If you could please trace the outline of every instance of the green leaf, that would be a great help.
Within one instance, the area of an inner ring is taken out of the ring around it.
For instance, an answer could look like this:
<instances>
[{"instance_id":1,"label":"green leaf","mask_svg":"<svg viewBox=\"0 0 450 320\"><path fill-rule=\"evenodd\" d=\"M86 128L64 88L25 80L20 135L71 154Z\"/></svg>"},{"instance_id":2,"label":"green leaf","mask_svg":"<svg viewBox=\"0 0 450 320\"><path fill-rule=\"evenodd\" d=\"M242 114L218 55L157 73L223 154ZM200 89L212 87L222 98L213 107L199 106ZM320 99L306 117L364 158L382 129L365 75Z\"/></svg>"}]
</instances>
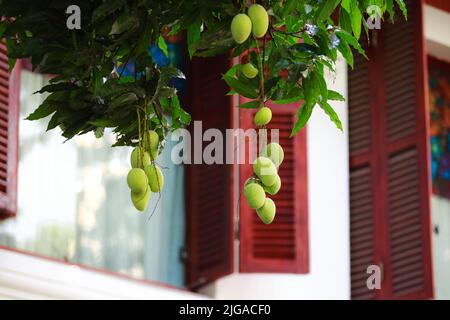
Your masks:
<instances>
[{"instance_id":1,"label":"green leaf","mask_svg":"<svg viewBox=\"0 0 450 320\"><path fill-rule=\"evenodd\" d=\"M226 83L234 90L239 94L243 96L251 99L255 99L258 97L258 93L256 91L252 86L245 84L244 84L237 79L223 74L223 78Z\"/></svg>"},{"instance_id":2,"label":"green leaf","mask_svg":"<svg viewBox=\"0 0 450 320\"><path fill-rule=\"evenodd\" d=\"M274 100L272 101L274 104L281 105L291 104L299 101L303 99L303 95L298 95L300 96L290 97L278 100Z\"/></svg>"},{"instance_id":3,"label":"green leaf","mask_svg":"<svg viewBox=\"0 0 450 320\"><path fill-rule=\"evenodd\" d=\"M305 101L307 105L311 105L314 106L317 102L320 92L320 90L318 80L316 73L313 73L303 80L303 89Z\"/></svg>"},{"instance_id":4,"label":"green leaf","mask_svg":"<svg viewBox=\"0 0 450 320\"><path fill-rule=\"evenodd\" d=\"M336 127L340 130L343 131L342 123L341 122L338 115L337 114L331 106L326 101L323 101L319 102L319 105L325 112L330 118L333 123L335 123Z\"/></svg>"},{"instance_id":5,"label":"green leaf","mask_svg":"<svg viewBox=\"0 0 450 320\"><path fill-rule=\"evenodd\" d=\"M163 36L160 35L158 38L158 46L163 52L166 57L168 57L168 49L167 44Z\"/></svg>"},{"instance_id":6,"label":"green leaf","mask_svg":"<svg viewBox=\"0 0 450 320\"><path fill-rule=\"evenodd\" d=\"M323 98L321 99L326 101L328 98L328 90L326 81L323 75L321 74L315 73L315 81L316 81L322 97Z\"/></svg>"},{"instance_id":7,"label":"green leaf","mask_svg":"<svg viewBox=\"0 0 450 320\"><path fill-rule=\"evenodd\" d=\"M66 91L78 89L79 87L72 83L64 82L60 82L58 83L54 83L47 85L43 87L39 90L33 93L36 93L53 92L62 91Z\"/></svg>"},{"instance_id":8,"label":"green leaf","mask_svg":"<svg viewBox=\"0 0 450 320\"><path fill-rule=\"evenodd\" d=\"M328 93L328 100L339 101L345 101L345 98L339 93L335 91L331 90L329 90Z\"/></svg>"},{"instance_id":9,"label":"green leaf","mask_svg":"<svg viewBox=\"0 0 450 320\"><path fill-rule=\"evenodd\" d=\"M351 5L351 21L353 33L358 40L360 36L361 35L361 31L362 15L360 9L359 9L357 0L352 0Z\"/></svg>"},{"instance_id":10,"label":"green leaf","mask_svg":"<svg viewBox=\"0 0 450 320\"><path fill-rule=\"evenodd\" d=\"M202 22L200 16L199 18L189 25L187 29L187 34L188 50L190 58L192 58L196 51L196 49L195 45L199 42L201 34L201 28Z\"/></svg>"},{"instance_id":11,"label":"green leaf","mask_svg":"<svg viewBox=\"0 0 450 320\"><path fill-rule=\"evenodd\" d=\"M341 42L338 47L338 49L341 53L347 62L351 67L353 70L354 63L354 59L353 54L350 47L349 46L346 42L341 41Z\"/></svg>"},{"instance_id":12,"label":"green leaf","mask_svg":"<svg viewBox=\"0 0 450 320\"><path fill-rule=\"evenodd\" d=\"M56 111L56 107L44 101L37 109L26 118L26 120L32 120L30 121L38 120L44 118L48 116Z\"/></svg>"},{"instance_id":13,"label":"green leaf","mask_svg":"<svg viewBox=\"0 0 450 320\"><path fill-rule=\"evenodd\" d=\"M397 4L401 10L405 19L406 21L407 19L407 7L404 1L405 0L396 0Z\"/></svg>"},{"instance_id":14,"label":"green leaf","mask_svg":"<svg viewBox=\"0 0 450 320\"><path fill-rule=\"evenodd\" d=\"M338 30L337 29L336 34L339 38L341 40L341 44L343 40L344 41L349 44L354 48L362 55L367 59L368 58L364 50L361 46L357 39L355 39L352 35L347 32L343 30Z\"/></svg>"},{"instance_id":15,"label":"green leaf","mask_svg":"<svg viewBox=\"0 0 450 320\"><path fill-rule=\"evenodd\" d=\"M12 53L15 43L15 41L7 37L6 42L8 54L8 64L10 73L12 71L14 67L16 62L16 58L11 57L9 54L11 51Z\"/></svg>"},{"instance_id":16,"label":"green leaf","mask_svg":"<svg viewBox=\"0 0 450 320\"><path fill-rule=\"evenodd\" d=\"M352 32L352 25L349 13L346 11L341 9L340 12L340 16L339 21L340 27L344 30L348 32Z\"/></svg>"},{"instance_id":17,"label":"green leaf","mask_svg":"<svg viewBox=\"0 0 450 320\"><path fill-rule=\"evenodd\" d=\"M6 22L4 21L0 21L0 39L3 38L3 34L5 33L6 29Z\"/></svg>"},{"instance_id":18,"label":"green leaf","mask_svg":"<svg viewBox=\"0 0 450 320\"><path fill-rule=\"evenodd\" d=\"M99 127L95 129L94 132L95 137L98 139L102 137L103 137L104 133L104 129L106 128L100 127Z\"/></svg>"},{"instance_id":19,"label":"green leaf","mask_svg":"<svg viewBox=\"0 0 450 320\"><path fill-rule=\"evenodd\" d=\"M342 0L324 0L319 6L317 17L316 17L318 21L320 21L328 19L333 12L341 1Z\"/></svg>"},{"instance_id":20,"label":"green leaf","mask_svg":"<svg viewBox=\"0 0 450 320\"><path fill-rule=\"evenodd\" d=\"M170 98L176 96L176 94L177 90L175 88L171 87L162 87L159 91L159 96L161 97Z\"/></svg>"},{"instance_id":21,"label":"green leaf","mask_svg":"<svg viewBox=\"0 0 450 320\"><path fill-rule=\"evenodd\" d=\"M244 103L239 106L239 108L250 109L254 109L258 108L261 104L262 102L259 100L255 100L253 101L249 101L251 102Z\"/></svg>"},{"instance_id":22,"label":"green leaf","mask_svg":"<svg viewBox=\"0 0 450 320\"><path fill-rule=\"evenodd\" d=\"M351 1L353 0L342 0L341 5L342 8L346 10L345 11L349 14L351 13Z\"/></svg>"},{"instance_id":23,"label":"green leaf","mask_svg":"<svg viewBox=\"0 0 450 320\"><path fill-rule=\"evenodd\" d=\"M298 118L291 132L290 137L292 137L296 135L303 127L305 127L308 121L312 114L313 108L314 110L314 105L309 105L311 104L304 103L300 109L298 110L297 115Z\"/></svg>"},{"instance_id":24,"label":"green leaf","mask_svg":"<svg viewBox=\"0 0 450 320\"><path fill-rule=\"evenodd\" d=\"M121 34L125 32L129 32L138 28L140 22L138 18L132 14L128 13L124 13L118 18L117 18L113 24L109 33L109 35L117 35Z\"/></svg>"},{"instance_id":25,"label":"green leaf","mask_svg":"<svg viewBox=\"0 0 450 320\"><path fill-rule=\"evenodd\" d=\"M289 16L295 9L298 3L298 0L286 0L283 6L283 15L285 16Z\"/></svg>"},{"instance_id":26,"label":"green leaf","mask_svg":"<svg viewBox=\"0 0 450 320\"><path fill-rule=\"evenodd\" d=\"M108 16L126 4L127 0L107 0L109 1L104 1L100 6L96 8L92 14L92 21L95 22L104 18Z\"/></svg>"},{"instance_id":27,"label":"green leaf","mask_svg":"<svg viewBox=\"0 0 450 320\"><path fill-rule=\"evenodd\" d=\"M128 106L137 101L138 101L138 98L135 93L129 92L127 93L126 93L113 100L112 101L110 104L110 110L114 109L119 107Z\"/></svg>"}]
</instances>

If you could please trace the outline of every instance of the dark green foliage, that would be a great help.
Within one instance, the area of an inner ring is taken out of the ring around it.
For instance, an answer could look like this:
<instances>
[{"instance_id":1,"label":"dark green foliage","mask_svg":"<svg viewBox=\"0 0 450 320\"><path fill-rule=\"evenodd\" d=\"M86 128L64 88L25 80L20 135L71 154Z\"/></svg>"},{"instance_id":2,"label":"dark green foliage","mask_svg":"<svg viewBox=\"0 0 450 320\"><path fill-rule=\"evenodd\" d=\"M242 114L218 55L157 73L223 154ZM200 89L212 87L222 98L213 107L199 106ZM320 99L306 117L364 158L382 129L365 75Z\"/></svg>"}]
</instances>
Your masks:
<instances>
[{"instance_id":1,"label":"dark green foliage","mask_svg":"<svg viewBox=\"0 0 450 320\"><path fill-rule=\"evenodd\" d=\"M364 54L358 42L362 29L367 31L365 20L367 6L375 4L393 17L394 0L339 0L321 1L273 0L259 1L270 13L269 37L262 44L252 37L239 46L231 38L230 23L235 14L246 11L246 1L242 0L104 0L82 0L78 1L56 0L1 0L0 5L0 35L6 38L10 67L20 58L31 58L33 67L41 72L55 75L50 84L42 88L39 92L49 92L49 96L27 119L35 121L49 116L48 130L59 127L66 139L92 131L100 138L105 128L111 128L117 135L117 145L136 145L139 138L138 120L140 112L150 120L150 127L162 135L188 124L191 118L181 107L175 90L169 82L172 77L185 77L180 71L173 67L159 68L148 54L148 44L156 44L166 53L167 49L163 37L163 30L168 30L170 35L186 31L189 56L207 57L228 53L232 56L244 55L261 70L256 78L250 79L241 76L238 65L222 76L233 92L254 100L240 107L255 108L269 99L276 103L303 102L292 134L298 132L307 122L315 106L319 104L338 128L343 129L339 119L327 100L343 100L340 94L328 90L325 80L326 69L333 71L339 51L352 66L354 50ZM68 30L66 8L74 3L81 8L81 30ZM130 60L136 63L135 77L124 77L115 69L115 65L126 65ZM340 22L336 26L329 16L336 10L340 11ZM398 4L406 15L403 1L397 0Z\"/></svg>"}]
</instances>

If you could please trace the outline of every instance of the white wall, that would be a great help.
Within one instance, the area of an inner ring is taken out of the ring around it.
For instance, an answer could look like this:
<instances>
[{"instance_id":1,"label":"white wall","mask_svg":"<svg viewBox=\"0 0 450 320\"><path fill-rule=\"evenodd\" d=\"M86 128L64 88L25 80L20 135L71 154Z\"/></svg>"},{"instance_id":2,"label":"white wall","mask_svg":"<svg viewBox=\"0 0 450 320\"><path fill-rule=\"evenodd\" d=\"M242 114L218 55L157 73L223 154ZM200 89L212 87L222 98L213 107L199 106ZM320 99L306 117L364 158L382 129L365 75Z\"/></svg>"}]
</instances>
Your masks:
<instances>
[{"instance_id":1,"label":"white wall","mask_svg":"<svg viewBox=\"0 0 450 320\"><path fill-rule=\"evenodd\" d=\"M0 299L129 299L172 299L204 299L205 297L191 292L143 281L134 281L129 278L106 274L102 272L90 270L73 265L67 264L12 251L0 248Z\"/></svg>"},{"instance_id":2,"label":"white wall","mask_svg":"<svg viewBox=\"0 0 450 320\"><path fill-rule=\"evenodd\" d=\"M424 29L427 45L428 52L434 56L443 60L450 61L449 48L450 50L450 38L449 34L450 30L450 14L444 11L428 5L425 5L424 12Z\"/></svg>"},{"instance_id":3,"label":"white wall","mask_svg":"<svg viewBox=\"0 0 450 320\"><path fill-rule=\"evenodd\" d=\"M433 244L433 254L434 276L435 281L434 285L435 291L435 298L449 300L450 298L450 200L434 196L433 196L431 202L432 206Z\"/></svg>"},{"instance_id":4,"label":"white wall","mask_svg":"<svg viewBox=\"0 0 450 320\"><path fill-rule=\"evenodd\" d=\"M321 109L317 107L308 125L308 170L310 258L310 273L305 275L283 274L242 274L236 273L222 279L204 288L201 292L219 299L350 299L349 216L348 155L348 136L347 103L332 103L343 122L344 129L343 133L338 130ZM347 96L347 69L344 60L339 60L337 67L337 78L329 82L331 88Z\"/></svg>"}]
</instances>

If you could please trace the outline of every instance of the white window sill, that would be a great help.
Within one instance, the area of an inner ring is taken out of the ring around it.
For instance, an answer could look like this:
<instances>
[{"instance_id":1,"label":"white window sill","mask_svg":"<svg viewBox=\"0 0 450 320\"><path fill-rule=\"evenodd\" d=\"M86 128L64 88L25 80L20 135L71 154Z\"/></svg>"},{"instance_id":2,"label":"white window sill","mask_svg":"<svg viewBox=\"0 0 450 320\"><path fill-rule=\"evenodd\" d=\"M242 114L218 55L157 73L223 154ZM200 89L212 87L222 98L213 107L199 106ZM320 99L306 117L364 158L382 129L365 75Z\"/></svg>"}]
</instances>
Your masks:
<instances>
[{"instance_id":1,"label":"white window sill","mask_svg":"<svg viewBox=\"0 0 450 320\"><path fill-rule=\"evenodd\" d=\"M116 275L88 269L73 265L31 255L0 247L0 299L155 299L159 300L182 299L205 299L205 296L164 285L145 281L139 281Z\"/></svg>"}]
</instances>

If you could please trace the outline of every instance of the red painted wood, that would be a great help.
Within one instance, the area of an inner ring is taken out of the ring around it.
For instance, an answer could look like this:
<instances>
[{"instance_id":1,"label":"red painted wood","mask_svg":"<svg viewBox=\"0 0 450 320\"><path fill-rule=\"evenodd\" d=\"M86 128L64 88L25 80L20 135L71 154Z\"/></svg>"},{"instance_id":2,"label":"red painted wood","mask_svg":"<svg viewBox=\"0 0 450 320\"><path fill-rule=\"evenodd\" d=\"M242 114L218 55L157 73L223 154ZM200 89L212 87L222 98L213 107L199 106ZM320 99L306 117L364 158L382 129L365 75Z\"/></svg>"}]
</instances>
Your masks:
<instances>
[{"instance_id":1,"label":"red painted wood","mask_svg":"<svg viewBox=\"0 0 450 320\"><path fill-rule=\"evenodd\" d=\"M277 196L271 197L277 205L277 214L274 221L271 225L264 225L257 216L256 212L249 207L242 195L242 188L247 178L252 175L252 167L247 160L246 164L240 165L240 192L241 196L239 208L240 240L240 272L247 272L309 273L308 210L307 187L307 169L306 128L297 134L295 138L288 138L291 129L295 121L295 116L298 105L272 105L273 119L268 128L280 128L280 143L285 150L285 160L281 166L279 172L282 179L282 188ZM240 127L245 130L253 127L253 120L254 110L240 110ZM246 147L246 159L249 159L249 149ZM246 100L241 99L241 103Z\"/></svg>"},{"instance_id":2,"label":"red painted wood","mask_svg":"<svg viewBox=\"0 0 450 320\"><path fill-rule=\"evenodd\" d=\"M14 69L10 74L8 70L6 47L3 41L0 45L0 85L1 93L0 106L2 119L0 129L0 143L5 154L0 157L0 164L3 172L0 178L2 186L0 193L0 219L11 217L16 215L17 207L17 180L18 158L18 138L19 116L20 82L20 75L21 65L18 61Z\"/></svg>"},{"instance_id":3,"label":"red painted wood","mask_svg":"<svg viewBox=\"0 0 450 320\"><path fill-rule=\"evenodd\" d=\"M232 166L224 164L194 164L186 166L186 244L188 253L186 271L186 286L195 289L232 272L233 251L232 196L231 188ZM189 76L190 82L188 95L188 103L192 117L191 133L192 139L192 158L194 162L194 145L198 142L194 141L193 127L194 121L202 121L203 132L210 128L219 129L225 138L225 130L231 127L231 110L230 97L226 95L228 88L221 78L221 74L226 72L228 65L228 57L222 56L208 59L193 59L190 65ZM202 146L206 146L210 142L205 142Z\"/></svg>"},{"instance_id":4,"label":"red painted wood","mask_svg":"<svg viewBox=\"0 0 450 320\"><path fill-rule=\"evenodd\" d=\"M374 218L373 232L374 238L371 244L359 243L359 228L351 228L352 272L352 297L360 299L372 298L385 299L412 299L431 298L433 294L430 224L430 199L431 193L428 128L429 124L429 115L427 107L427 80L423 30L422 2L408 0L407 3L409 11L408 23L401 20L394 25L386 25L381 32L372 33L372 45L370 49L369 76L369 91L365 93L370 96L372 145L366 150L367 154L351 154L350 160L351 172L360 170L355 164L361 167L367 166L371 173L372 195L368 195L372 201L366 203L359 200L357 193L351 194L351 226L360 226L360 217L355 216L355 212L369 212ZM372 255L373 263L384 266L384 277L380 290L373 292L364 287L367 276L361 275L364 265L359 265L355 262L362 254ZM352 85L352 77L358 78L350 73L349 98L349 109L351 114L357 106L351 97L360 94L358 84ZM350 141L353 141L352 136L361 134L361 129L352 131L352 115L350 121ZM360 190L359 181L351 179L351 190Z\"/></svg>"},{"instance_id":5,"label":"red painted wood","mask_svg":"<svg viewBox=\"0 0 450 320\"><path fill-rule=\"evenodd\" d=\"M448 0L425 0L426 4L428 4L437 8L445 11L450 12L450 1Z\"/></svg>"}]
</instances>

